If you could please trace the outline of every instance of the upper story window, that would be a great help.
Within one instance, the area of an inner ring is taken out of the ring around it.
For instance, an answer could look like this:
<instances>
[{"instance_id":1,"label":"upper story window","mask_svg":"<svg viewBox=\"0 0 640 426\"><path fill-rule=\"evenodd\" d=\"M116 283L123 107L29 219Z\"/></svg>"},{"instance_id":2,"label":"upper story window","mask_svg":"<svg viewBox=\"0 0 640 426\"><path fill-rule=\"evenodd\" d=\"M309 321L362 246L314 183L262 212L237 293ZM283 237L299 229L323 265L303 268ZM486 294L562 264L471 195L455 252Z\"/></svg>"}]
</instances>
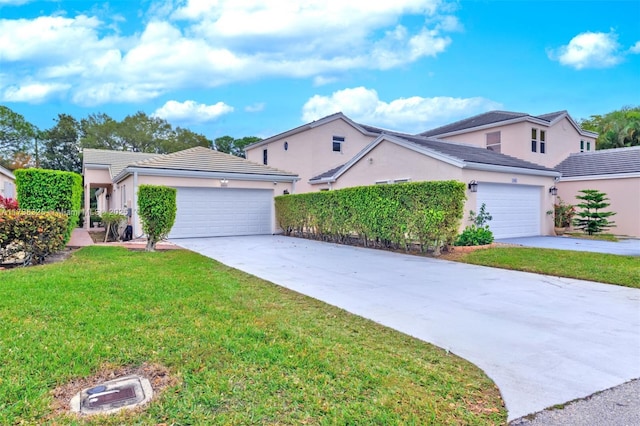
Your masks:
<instances>
[{"instance_id":1,"label":"upper story window","mask_svg":"<svg viewBox=\"0 0 640 426\"><path fill-rule=\"evenodd\" d=\"M345 139L344 137L334 136L333 135L332 150L334 152L342 152L342 144L344 143Z\"/></svg>"},{"instance_id":2,"label":"upper story window","mask_svg":"<svg viewBox=\"0 0 640 426\"><path fill-rule=\"evenodd\" d=\"M588 141L587 142L586 150L589 151L590 151L591 145L592 144Z\"/></svg>"},{"instance_id":3,"label":"upper story window","mask_svg":"<svg viewBox=\"0 0 640 426\"><path fill-rule=\"evenodd\" d=\"M580 152L589 151L591 150L591 142L589 141L580 140ZM585 146L586 144L586 148L585 150Z\"/></svg>"},{"instance_id":4,"label":"upper story window","mask_svg":"<svg viewBox=\"0 0 640 426\"><path fill-rule=\"evenodd\" d=\"M496 132L486 133L486 148L489 150L500 153L501 151L501 132L500 131Z\"/></svg>"},{"instance_id":5,"label":"upper story window","mask_svg":"<svg viewBox=\"0 0 640 426\"><path fill-rule=\"evenodd\" d=\"M267 149L263 149L263 164L266 165L268 164L268 154Z\"/></svg>"},{"instance_id":6,"label":"upper story window","mask_svg":"<svg viewBox=\"0 0 640 426\"><path fill-rule=\"evenodd\" d=\"M531 152L538 152L538 148L540 153L544 154L546 151L546 131L537 129L532 127L531 132Z\"/></svg>"},{"instance_id":7,"label":"upper story window","mask_svg":"<svg viewBox=\"0 0 640 426\"><path fill-rule=\"evenodd\" d=\"M285 141L284 144L284 150L287 151L289 146L288 141Z\"/></svg>"}]
</instances>

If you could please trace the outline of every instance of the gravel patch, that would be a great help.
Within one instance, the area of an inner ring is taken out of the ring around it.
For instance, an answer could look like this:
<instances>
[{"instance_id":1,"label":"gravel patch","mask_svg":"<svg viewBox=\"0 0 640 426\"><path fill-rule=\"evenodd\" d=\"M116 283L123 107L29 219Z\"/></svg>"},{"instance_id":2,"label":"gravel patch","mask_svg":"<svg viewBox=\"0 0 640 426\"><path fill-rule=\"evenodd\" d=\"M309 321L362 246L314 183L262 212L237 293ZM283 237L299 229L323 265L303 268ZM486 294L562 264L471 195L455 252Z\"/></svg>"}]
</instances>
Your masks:
<instances>
[{"instance_id":1,"label":"gravel patch","mask_svg":"<svg viewBox=\"0 0 640 426\"><path fill-rule=\"evenodd\" d=\"M628 426L640 425L640 379L636 379L618 386L592 395L588 397L570 402L560 408L551 408L510 422L508 426L582 426L605 425Z\"/></svg>"}]
</instances>

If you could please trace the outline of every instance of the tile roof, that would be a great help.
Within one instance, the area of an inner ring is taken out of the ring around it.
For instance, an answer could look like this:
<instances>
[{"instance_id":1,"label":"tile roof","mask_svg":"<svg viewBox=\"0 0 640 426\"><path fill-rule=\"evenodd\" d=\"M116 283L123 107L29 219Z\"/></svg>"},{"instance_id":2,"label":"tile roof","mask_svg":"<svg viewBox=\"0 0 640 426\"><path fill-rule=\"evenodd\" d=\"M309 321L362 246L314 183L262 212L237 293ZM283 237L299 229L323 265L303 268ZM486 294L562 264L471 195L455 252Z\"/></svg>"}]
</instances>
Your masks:
<instances>
[{"instance_id":1,"label":"tile roof","mask_svg":"<svg viewBox=\"0 0 640 426\"><path fill-rule=\"evenodd\" d=\"M525 113L502 111L491 111L471 117L443 126L420 133L421 136L436 136L470 129L474 128L498 123L509 120L518 119L523 119L528 117L545 121L550 122L563 115L569 115L565 110L535 116Z\"/></svg>"},{"instance_id":2,"label":"tile roof","mask_svg":"<svg viewBox=\"0 0 640 426\"><path fill-rule=\"evenodd\" d=\"M246 174L285 176L296 177L296 174L284 171L265 165L252 162L243 158L213 150L208 148L198 146L173 153L158 156L129 165L139 168L147 168L173 170Z\"/></svg>"},{"instance_id":3,"label":"tile roof","mask_svg":"<svg viewBox=\"0 0 640 426\"><path fill-rule=\"evenodd\" d=\"M572 154L558 165L556 169L562 173L562 177L574 177L616 174L635 173L640 173L640 146L634 146L636 147L620 148L585 152Z\"/></svg>"},{"instance_id":4,"label":"tile roof","mask_svg":"<svg viewBox=\"0 0 640 426\"><path fill-rule=\"evenodd\" d=\"M110 166L111 178L115 177L127 166L138 161L160 156L162 154L119 151L96 149L83 149L83 170L86 164L106 165Z\"/></svg>"},{"instance_id":5,"label":"tile roof","mask_svg":"<svg viewBox=\"0 0 640 426\"><path fill-rule=\"evenodd\" d=\"M332 177L335 174L343 167L344 167L344 164L340 165L327 171L321 174L311 178L310 181L314 181Z\"/></svg>"}]
</instances>

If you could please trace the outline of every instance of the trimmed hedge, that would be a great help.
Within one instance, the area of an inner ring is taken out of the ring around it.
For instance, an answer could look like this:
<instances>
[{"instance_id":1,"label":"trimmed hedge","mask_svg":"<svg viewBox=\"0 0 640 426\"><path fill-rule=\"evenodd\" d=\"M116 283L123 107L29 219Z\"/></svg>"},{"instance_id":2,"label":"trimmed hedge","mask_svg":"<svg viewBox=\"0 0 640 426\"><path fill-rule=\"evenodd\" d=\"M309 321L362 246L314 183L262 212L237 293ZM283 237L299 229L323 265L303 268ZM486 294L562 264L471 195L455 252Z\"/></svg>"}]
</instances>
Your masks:
<instances>
[{"instance_id":1,"label":"trimmed hedge","mask_svg":"<svg viewBox=\"0 0 640 426\"><path fill-rule=\"evenodd\" d=\"M63 171L40 169L19 169L14 172L16 179L17 196L21 209L34 212L56 212L65 214L68 218L68 225L64 234L65 244L69 240L72 230L77 227L81 206L83 188L82 183L82 177L76 173Z\"/></svg>"},{"instance_id":2,"label":"trimmed hedge","mask_svg":"<svg viewBox=\"0 0 640 426\"><path fill-rule=\"evenodd\" d=\"M154 251L157 242L166 237L169 233L175 221L177 208L176 199L177 190L175 188L153 185L140 185L138 189L138 208L143 230L147 235L147 251Z\"/></svg>"},{"instance_id":3,"label":"trimmed hedge","mask_svg":"<svg viewBox=\"0 0 640 426\"><path fill-rule=\"evenodd\" d=\"M341 243L351 243L356 242L362 245L395 249L401 248L408 250L417 243L421 251L432 250L438 254L441 247L452 243L456 236L462 219L465 197L465 184L455 181L437 181L347 188L341 190L280 196L275 198L277 222L287 235L293 235Z\"/></svg>"},{"instance_id":4,"label":"trimmed hedge","mask_svg":"<svg viewBox=\"0 0 640 426\"><path fill-rule=\"evenodd\" d=\"M0 264L13 259L25 265L42 263L47 256L64 248L66 243L65 235L68 224L68 216L62 213L50 212L39 213L26 211L0 209Z\"/></svg>"}]
</instances>

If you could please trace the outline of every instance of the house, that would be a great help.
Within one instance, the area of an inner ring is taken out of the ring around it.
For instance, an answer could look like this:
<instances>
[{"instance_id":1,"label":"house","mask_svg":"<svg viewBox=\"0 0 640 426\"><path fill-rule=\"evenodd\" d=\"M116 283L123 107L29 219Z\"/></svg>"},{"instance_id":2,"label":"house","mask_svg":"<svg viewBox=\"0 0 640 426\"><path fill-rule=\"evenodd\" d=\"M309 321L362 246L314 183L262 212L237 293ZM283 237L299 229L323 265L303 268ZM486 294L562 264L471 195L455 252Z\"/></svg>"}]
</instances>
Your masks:
<instances>
[{"instance_id":1,"label":"house","mask_svg":"<svg viewBox=\"0 0 640 426\"><path fill-rule=\"evenodd\" d=\"M297 193L344 188L354 186L437 180L457 180L469 184L468 198L465 205L465 219L471 210L477 212L484 202L493 219L490 225L497 238L553 234L553 223L545 212L553 208L554 198L549 192L561 174L552 168L470 144L443 141L429 137L392 132L354 122L340 112L250 145L246 149L247 159L296 173L301 180L296 187Z\"/></svg>"},{"instance_id":2,"label":"house","mask_svg":"<svg viewBox=\"0 0 640 426\"><path fill-rule=\"evenodd\" d=\"M594 189L605 193L609 199L610 206L605 210L617 213L609 219L614 221L616 226L608 231L615 234L640 237L640 146L612 149L572 154L557 166L557 170L563 174L557 185L559 195L566 203L575 205L582 201L575 198L581 189Z\"/></svg>"},{"instance_id":3,"label":"house","mask_svg":"<svg viewBox=\"0 0 640 426\"><path fill-rule=\"evenodd\" d=\"M128 216L136 237L142 234L137 208L137 192L139 185L148 184L169 186L177 189L177 211L175 223L169 236L173 238L242 235L273 234L277 231L273 199L275 195L295 192L295 184L298 179L297 175L203 147L196 147L169 154L156 154L87 149L83 150L83 169L85 196L85 206L89 206L90 188L98 188L98 211L120 211ZM85 221L85 227L89 227L89 221ZM87 208L84 216L90 214Z\"/></svg>"},{"instance_id":4,"label":"house","mask_svg":"<svg viewBox=\"0 0 640 426\"><path fill-rule=\"evenodd\" d=\"M595 151L597 133L584 130L571 118L567 111L554 112L538 116L534 116L524 113L501 111L490 111L421 133L422 136L432 137L444 140L471 144L552 168L573 153Z\"/></svg>"},{"instance_id":5,"label":"house","mask_svg":"<svg viewBox=\"0 0 640 426\"><path fill-rule=\"evenodd\" d=\"M0 165L0 195L5 198L16 198L15 185L15 177L12 172L5 168Z\"/></svg>"}]
</instances>

